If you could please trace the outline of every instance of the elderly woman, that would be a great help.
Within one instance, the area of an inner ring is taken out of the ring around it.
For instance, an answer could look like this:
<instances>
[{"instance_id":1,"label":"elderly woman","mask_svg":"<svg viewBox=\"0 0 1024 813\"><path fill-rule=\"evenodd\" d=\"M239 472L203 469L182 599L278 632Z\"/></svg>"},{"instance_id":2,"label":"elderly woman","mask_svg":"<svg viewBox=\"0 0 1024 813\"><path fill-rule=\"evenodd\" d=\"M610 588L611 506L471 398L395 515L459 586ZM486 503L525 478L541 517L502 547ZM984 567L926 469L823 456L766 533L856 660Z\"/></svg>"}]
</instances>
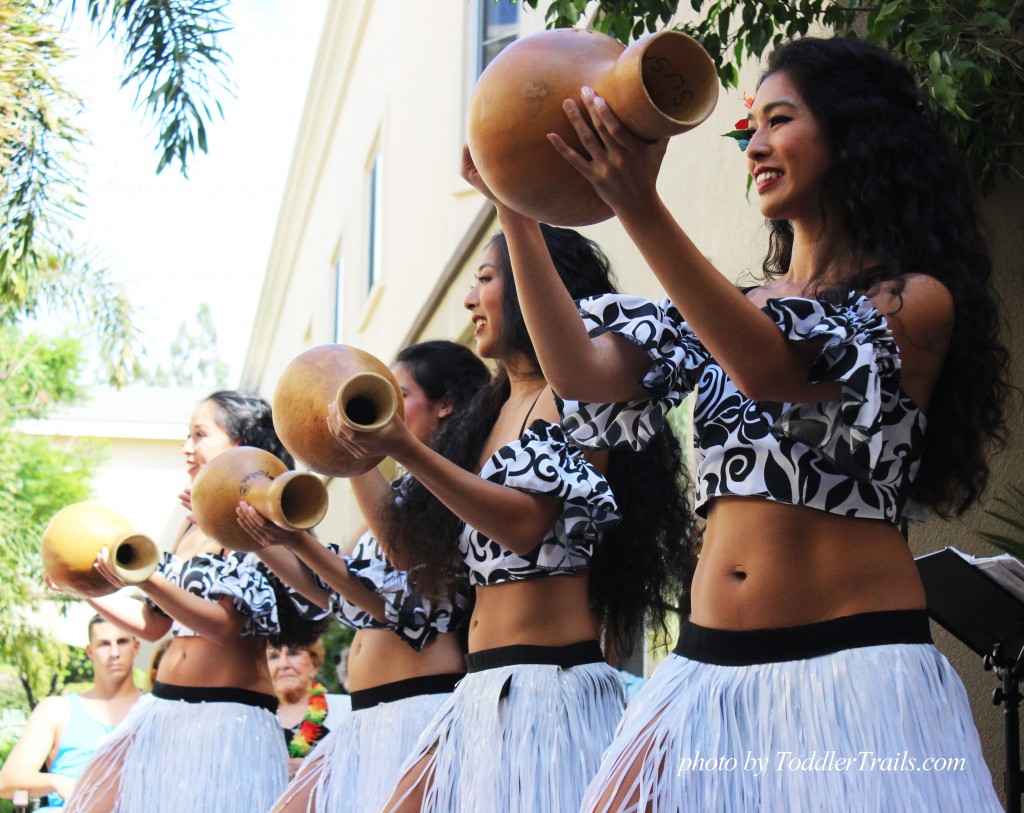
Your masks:
<instances>
[{"instance_id":1,"label":"elderly woman","mask_svg":"<svg viewBox=\"0 0 1024 813\"><path fill-rule=\"evenodd\" d=\"M289 756L289 778L293 777L310 751L334 728L338 725L351 710L351 702L348 695L328 694L324 686L316 678L325 656L323 641L319 638L307 646L290 646L271 640L267 650L267 659L274 690L279 702L276 716L283 730Z\"/></svg>"}]
</instances>

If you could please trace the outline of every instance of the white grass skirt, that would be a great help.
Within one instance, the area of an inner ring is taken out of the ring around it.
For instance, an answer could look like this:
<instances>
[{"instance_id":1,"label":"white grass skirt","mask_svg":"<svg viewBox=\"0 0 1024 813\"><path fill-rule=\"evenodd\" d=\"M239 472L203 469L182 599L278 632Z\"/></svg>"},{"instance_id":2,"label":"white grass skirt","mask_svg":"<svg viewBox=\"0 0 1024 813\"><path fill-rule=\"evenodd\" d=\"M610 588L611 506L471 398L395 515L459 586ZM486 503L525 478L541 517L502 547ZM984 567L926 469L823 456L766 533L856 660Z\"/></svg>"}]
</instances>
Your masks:
<instances>
[{"instance_id":1,"label":"white grass skirt","mask_svg":"<svg viewBox=\"0 0 1024 813\"><path fill-rule=\"evenodd\" d=\"M401 771L403 776L427 754L432 754L421 811L441 813L576 813L584 790L596 771L625 705L625 691L618 672L603 662L589 662L564 668L553 664L519 663L469 672L420 739ZM519 649L560 651L570 648L506 647L506 651Z\"/></svg>"},{"instance_id":2,"label":"white grass skirt","mask_svg":"<svg viewBox=\"0 0 1024 813\"><path fill-rule=\"evenodd\" d=\"M308 794L307 813L374 813L386 802L400 777L402 763L443 704L450 698L454 678L445 692L416 695L352 711L337 729L332 729L303 762L302 767L281 798L279 805L285 805L297 796ZM414 683L415 679L399 683ZM428 676L432 678L456 676Z\"/></svg>"},{"instance_id":3,"label":"white grass skirt","mask_svg":"<svg viewBox=\"0 0 1024 813\"><path fill-rule=\"evenodd\" d=\"M114 782L119 786L113 813L181 813L187 811L218 813L265 813L287 785L287 757L282 730L272 711L242 702L191 702L161 699L148 694L136 702L126 718L95 753L65 810L89 810L91 802Z\"/></svg>"},{"instance_id":4,"label":"white grass skirt","mask_svg":"<svg viewBox=\"0 0 1024 813\"><path fill-rule=\"evenodd\" d=\"M628 708L584 801L582 811L675 813L713 810L728 813L813 813L817 811L876 811L880 813L1001 812L960 679L944 657L930 643L888 643L871 646L858 642L851 647L817 656L771 662L727 666L672 654L664 661ZM761 633L796 635L815 626L727 634L736 653L749 653ZM890 614L872 613L849 618L885 625ZM689 628L720 636L722 632L684 624L683 638Z\"/></svg>"}]
</instances>

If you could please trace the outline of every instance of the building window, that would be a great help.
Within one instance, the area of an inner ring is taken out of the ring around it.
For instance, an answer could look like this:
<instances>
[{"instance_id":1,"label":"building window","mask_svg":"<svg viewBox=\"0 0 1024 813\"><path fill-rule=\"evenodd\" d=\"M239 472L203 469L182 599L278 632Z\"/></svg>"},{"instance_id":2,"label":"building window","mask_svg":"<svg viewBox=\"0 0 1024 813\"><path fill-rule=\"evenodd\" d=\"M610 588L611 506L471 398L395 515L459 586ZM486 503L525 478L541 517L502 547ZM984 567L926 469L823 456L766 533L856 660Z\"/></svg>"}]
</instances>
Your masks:
<instances>
[{"instance_id":1,"label":"building window","mask_svg":"<svg viewBox=\"0 0 1024 813\"><path fill-rule=\"evenodd\" d=\"M369 216L368 239L368 267L366 293L370 292L378 281L381 273L382 247L381 231L382 227L382 154L377 150L369 170L369 204L368 208Z\"/></svg>"},{"instance_id":2,"label":"building window","mask_svg":"<svg viewBox=\"0 0 1024 813\"><path fill-rule=\"evenodd\" d=\"M479 0L479 16L477 60L476 73L478 77L500 51L516 39L520 29L519 4L514 0Z\"/></svg>"}]
</instances>

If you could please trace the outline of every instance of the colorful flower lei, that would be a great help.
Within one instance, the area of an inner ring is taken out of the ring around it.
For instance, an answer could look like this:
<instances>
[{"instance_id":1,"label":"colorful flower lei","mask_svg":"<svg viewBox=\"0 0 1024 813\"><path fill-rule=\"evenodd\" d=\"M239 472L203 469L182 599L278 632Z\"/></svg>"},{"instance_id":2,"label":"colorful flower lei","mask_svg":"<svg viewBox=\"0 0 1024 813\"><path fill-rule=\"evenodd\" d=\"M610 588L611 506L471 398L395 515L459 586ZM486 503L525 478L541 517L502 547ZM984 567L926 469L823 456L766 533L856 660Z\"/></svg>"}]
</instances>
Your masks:
<instances>
[{"instance_id":1,"label":"colorful flower lei","mask_svg":"<svg viewBox=\"0 0 1024 813\"><path fill-rule=\"evenodd\" d=\"M732 138L736 140L741 151L746 150L750 140L753 136L755 129L749 127L749 119L746 116L734 124L734 129L722 136ZM754 99L743 94L742 101L749 110L754 103Z\"/></svg>"},{"instance_id":2,"label":"colorful flower lei","mask_svg":"<svg viewBox=\"0 0 1024 813\"><path fill-rule=\"evenodd\" d=\"M303 758L309 754L313 746L322 735L323 723L327 715L326 689L322 684L314 680L311 684L309 692L309 700L306 713L297 731L293 736L289 744L289 756Z\"/></svg>"}]
</instances>

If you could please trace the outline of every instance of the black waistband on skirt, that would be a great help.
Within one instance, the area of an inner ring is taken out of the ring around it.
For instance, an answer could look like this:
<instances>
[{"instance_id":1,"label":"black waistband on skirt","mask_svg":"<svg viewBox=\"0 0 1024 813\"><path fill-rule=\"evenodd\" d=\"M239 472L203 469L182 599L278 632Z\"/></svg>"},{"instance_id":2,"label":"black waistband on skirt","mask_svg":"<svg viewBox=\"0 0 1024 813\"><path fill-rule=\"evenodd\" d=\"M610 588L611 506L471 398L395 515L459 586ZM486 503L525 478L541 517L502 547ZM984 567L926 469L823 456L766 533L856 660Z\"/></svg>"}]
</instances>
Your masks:
<instances>
[{"instance_id":1,"label":"black waistband on skirt","mask_svg":"<svg viewBox=\"0 0 1024 813\"><path fill-rule=\"evenodd\" d=\"M236 703L264 709L273 714L277 711L278 701L274 696L254 691L230 687L201 687L181 686L155 681L151 692L153 696L161 699L194 703L204 703L223 702Z\"/></svg>"},{"instance_id":2,"label":"black waistband on skirt","mask_svg":"<svg viewBox=\"0 0 1024 813\"><path fill-rule=\"evenodd\" d=\"M689 622L683 624L674 653L695 661L717 665L738 666L806 659L860 647L900 644L932 644L927 610L900 610L864 613L793 627L737 631L705 628Z\"/></svg>"},{"instance_id":3,"label":"black waistband on skirt","mask_svg":"<svg viewBox=\"0 0 1024 813\"><path fill-rule=\"evenodd\" d=\"M466 655L467 672L472 673L505 666L529 664L556 665L564 669L586 664L603 662L604 658L598 640L587 640L559 647L528 645L513 645L478 651Z\"/></svg>"},{"instance_id":4,"label":"black waistband on skirt","mask_svg":"<svg viewBox=\"0 0 1024 813\"><path fill-rule=\"evenodd\" d=\"M465 676L461 673L449 673L414 677L392 682L366 689L351 692L351 711L359 711L382 704L424 695L452 693L457 682Z\"/></svg>"}]
</instances>

